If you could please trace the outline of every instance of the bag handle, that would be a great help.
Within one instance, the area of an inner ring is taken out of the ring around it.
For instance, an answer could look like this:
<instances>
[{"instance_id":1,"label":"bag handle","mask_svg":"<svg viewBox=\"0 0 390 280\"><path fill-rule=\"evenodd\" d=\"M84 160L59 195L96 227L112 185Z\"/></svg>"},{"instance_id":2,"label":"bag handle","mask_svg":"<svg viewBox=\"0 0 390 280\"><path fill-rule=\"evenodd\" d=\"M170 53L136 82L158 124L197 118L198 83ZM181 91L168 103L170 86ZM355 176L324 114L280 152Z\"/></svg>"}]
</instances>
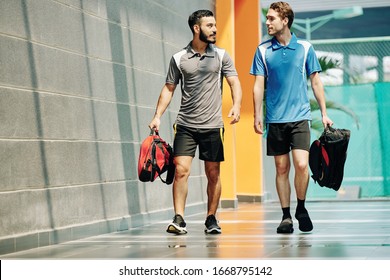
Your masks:
<instances>
[{"instance_id":1,"label":"bag handle","mask_svg":"<svg viewBox=\"0 0 390 280\"><path fill-rule=\"evenodd\" d=\"M159 133L157 129L154 129L150 128L150 136L152 136L154 134L158 136L159 136Z\"/></svg>"},{"instance_id":2,"label":"bag handle","mask_svg":"<svg viewBox=\"0 0 390 280\"><path fill-rule=\"evenodd\" d=\"M326 132L334 132L336 129L332 127L332 126L328 124L326 128L323 130Z\"/></svg>"}]
</instances>

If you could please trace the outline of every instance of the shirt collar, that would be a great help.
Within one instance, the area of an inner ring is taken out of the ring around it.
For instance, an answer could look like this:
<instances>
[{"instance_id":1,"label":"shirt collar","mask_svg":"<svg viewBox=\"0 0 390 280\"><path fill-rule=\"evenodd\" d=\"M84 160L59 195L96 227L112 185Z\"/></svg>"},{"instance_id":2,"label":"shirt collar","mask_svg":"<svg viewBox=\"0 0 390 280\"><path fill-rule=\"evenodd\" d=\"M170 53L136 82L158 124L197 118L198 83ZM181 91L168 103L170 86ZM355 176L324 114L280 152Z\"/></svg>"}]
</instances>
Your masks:
<instances>
[{"instance_id":1,"label":"shirt collar","mask_svg":"<svg viewBox=\"0 0 390 280\"><path fill-rule=\"evenodd\" d=\"M293 33L291 33L292 36L290 41L288 45L286 46L281 45L274 36L272 39L272 46L273 50L275 50L286 47L284 48L294 49L292 50L296 49L297 45L297 38L295 34Z\"/></svg>"},{"instance_id":2,"label":"shirt collar","mask_svg":"<svg viewBox=\"0 0 390 280\"><path fill-rule=\"evenodd\" d=\"M208 44L207 49L206 47L206 51L202 56L204 57L213 57L215 56L215 52L214 45L212 44ZM191 41L187 46L186 48L188 57L189 58L197 57L201 56L199 53L193 50L193 48L191 46Z\"/></svg>"}]
</instances>

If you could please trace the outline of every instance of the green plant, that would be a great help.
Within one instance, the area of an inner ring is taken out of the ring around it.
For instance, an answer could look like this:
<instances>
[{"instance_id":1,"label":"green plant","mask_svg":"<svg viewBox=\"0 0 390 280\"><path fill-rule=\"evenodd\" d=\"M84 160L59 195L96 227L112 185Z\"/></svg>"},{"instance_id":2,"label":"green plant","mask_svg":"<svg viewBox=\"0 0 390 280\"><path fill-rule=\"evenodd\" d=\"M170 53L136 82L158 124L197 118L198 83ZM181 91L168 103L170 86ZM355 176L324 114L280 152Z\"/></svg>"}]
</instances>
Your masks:
<instances>
[{"instance_id":1,"label":"green plant","mask_svg":"<svg viewBox=\"0 0 390 280\"><path fill-rule=\"evenodd\" d=\"M324 56L318 58L321 68L323 71L324 73L327 70L336 68L340 68L340 64L339 60L334 59Z\"/></svg>"}]
</instances>

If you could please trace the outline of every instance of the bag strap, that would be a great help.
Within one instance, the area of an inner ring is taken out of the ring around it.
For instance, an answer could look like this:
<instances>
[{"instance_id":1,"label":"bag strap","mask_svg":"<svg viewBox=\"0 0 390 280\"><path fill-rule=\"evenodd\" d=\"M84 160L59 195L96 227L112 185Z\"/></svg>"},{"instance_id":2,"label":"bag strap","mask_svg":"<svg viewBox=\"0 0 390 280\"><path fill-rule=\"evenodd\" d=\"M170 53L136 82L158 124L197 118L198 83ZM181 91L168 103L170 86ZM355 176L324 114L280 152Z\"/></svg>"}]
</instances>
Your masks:
<instances>
[{"instance_id":1,"label":"bag strap","mask_svg":"<svg viewBox=\"0 0 390 280\"><path fill-rule=\"evenodd\" d=\"M169 167L167 171L166 179L163 179L161 175L162 175L161 171L158 165L157 164L156 160L154 157L152 164L152 173L151 171L152 182L154 181L154 177L156 173L157 173L161 181L166 184L171 184L173 180L175 171L175 167L173 162L173 158L172 156L169 160ZM163 151L164 151L164 143L166 143L159 135L159 134L158 130L152 129L150 129L150 136L157 135L159 140L154 146L153 144L153 149L152 154L156 154L155 153L156 146ZM167 147L171 155L173 153L172 149L167 143Z\"/></svg>"},{"instance_id":2,"label":"bag strap","mask_svg":"<svg viewBox=\"0 0 390 280\"><path fill-rule=\"evenodd\" d=\"M152 164L151 173L151 180L149 181L153 182L155 177L156 171L159 175L158 165L157 167L155 155L156 153L156 149L155 145L152 145L152 153L151 151L152 157L152 162L151 166Z\"/></svg>"},{"instance_id":3,"label":"bag strap","mask_svg":"<svg viewBox=\"0 0 390 280\"><path fill-rule=\"evenodd\" d=\"M166 179L163 179L161 175L162 175L161 170L157 164L154 164L156 171L161 181L166 184L170 184L169 181L170 172L168 175L169 170L168 169ZM158 148L159 148L163 151L164 151L163 146L164 146L163 142L164 142L160 137L160 141L157 144Z\"/></svg>"},{"instance_id":4,"label":"bag strap","mask_svg":"<svg viewBox=\"0 0 390 280\"><path fill-rule=\"evenodd\" d=\"M169 185L170 184L173 182L174 177L176 168L173 159L173 150L168 144L167 147L166 147L169 153L170 157L169 156L168 162L169 162L165 181L160 175L160 173L159 172L159 176L162 182Z\"/></svg>"},{"instance_id":5,"label":"bag strap","mask_svg":"<svg viewBox=\"0 0 390 280\"><path fill-rule=\"evenodd\" d=\"M152 145L152 151L151 153L153 156L152 160L151 179L150 181L153 182L155 177L156 172L160 177L160 175L161 171L158 166L156 160L155 156L156 154L156 145ZM162 140L159 135L159 134L158 130L152 129L150 129L150 136L156 135L160 140Z\"/></svg>"}]
</instances>

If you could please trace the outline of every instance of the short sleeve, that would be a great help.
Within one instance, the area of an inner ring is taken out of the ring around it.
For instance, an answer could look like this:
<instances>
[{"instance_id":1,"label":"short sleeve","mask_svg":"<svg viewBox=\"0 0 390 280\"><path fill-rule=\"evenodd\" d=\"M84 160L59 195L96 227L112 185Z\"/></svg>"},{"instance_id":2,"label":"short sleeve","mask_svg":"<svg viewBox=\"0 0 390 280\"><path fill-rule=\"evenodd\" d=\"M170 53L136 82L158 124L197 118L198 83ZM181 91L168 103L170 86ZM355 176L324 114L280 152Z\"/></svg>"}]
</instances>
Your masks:
<instances>
[{"instance_id":1,"label":"short sleeve","mask_svg":"<svg viewBox=\"0 0 390 280\"><path fill-rule=\"evenodd\" d=\"M227 52L225 52L223 56L222 63L222 71L223 75L227 77L232 76L236 76L238 75L235 67L233 62L231 58Z\"/></svg>"},{"instance_id":2,"label":"short sleeve","mask_svg":"<svg viewBox=\"0 0 390 280\"><path fill-rule=\"evenodd\" d=\"M261 51L259 46L256 50L252 63L251 70L250 68L250 73L251 75L262 76L266 76L265 66L264 63Z\"/></svg>"},{"instance_id":3,"label":"short sleeve","mask_svg":"<svg viewBox=\"0 0 390 280\"><path fill-rule=\"evenodd\" d=\"M176 86L179 82L181 78L181 73L179 70L175 60L173 56L170 61L167 75L166 79L166 83L171 84L175 84Z\"/></svg>"},{"instance_id":4,"label":"short sleeve","mask_svg":"<svg viewBox=\"0 0 390 280\"><path fill-rule=\"evenodd\" d=\"M316 54L313 47L311 45L308 51L306 63L306 71L309 76L315 72L320 72L322 71L321 66L319 62Z\"/></svg>"}]
</instances>

